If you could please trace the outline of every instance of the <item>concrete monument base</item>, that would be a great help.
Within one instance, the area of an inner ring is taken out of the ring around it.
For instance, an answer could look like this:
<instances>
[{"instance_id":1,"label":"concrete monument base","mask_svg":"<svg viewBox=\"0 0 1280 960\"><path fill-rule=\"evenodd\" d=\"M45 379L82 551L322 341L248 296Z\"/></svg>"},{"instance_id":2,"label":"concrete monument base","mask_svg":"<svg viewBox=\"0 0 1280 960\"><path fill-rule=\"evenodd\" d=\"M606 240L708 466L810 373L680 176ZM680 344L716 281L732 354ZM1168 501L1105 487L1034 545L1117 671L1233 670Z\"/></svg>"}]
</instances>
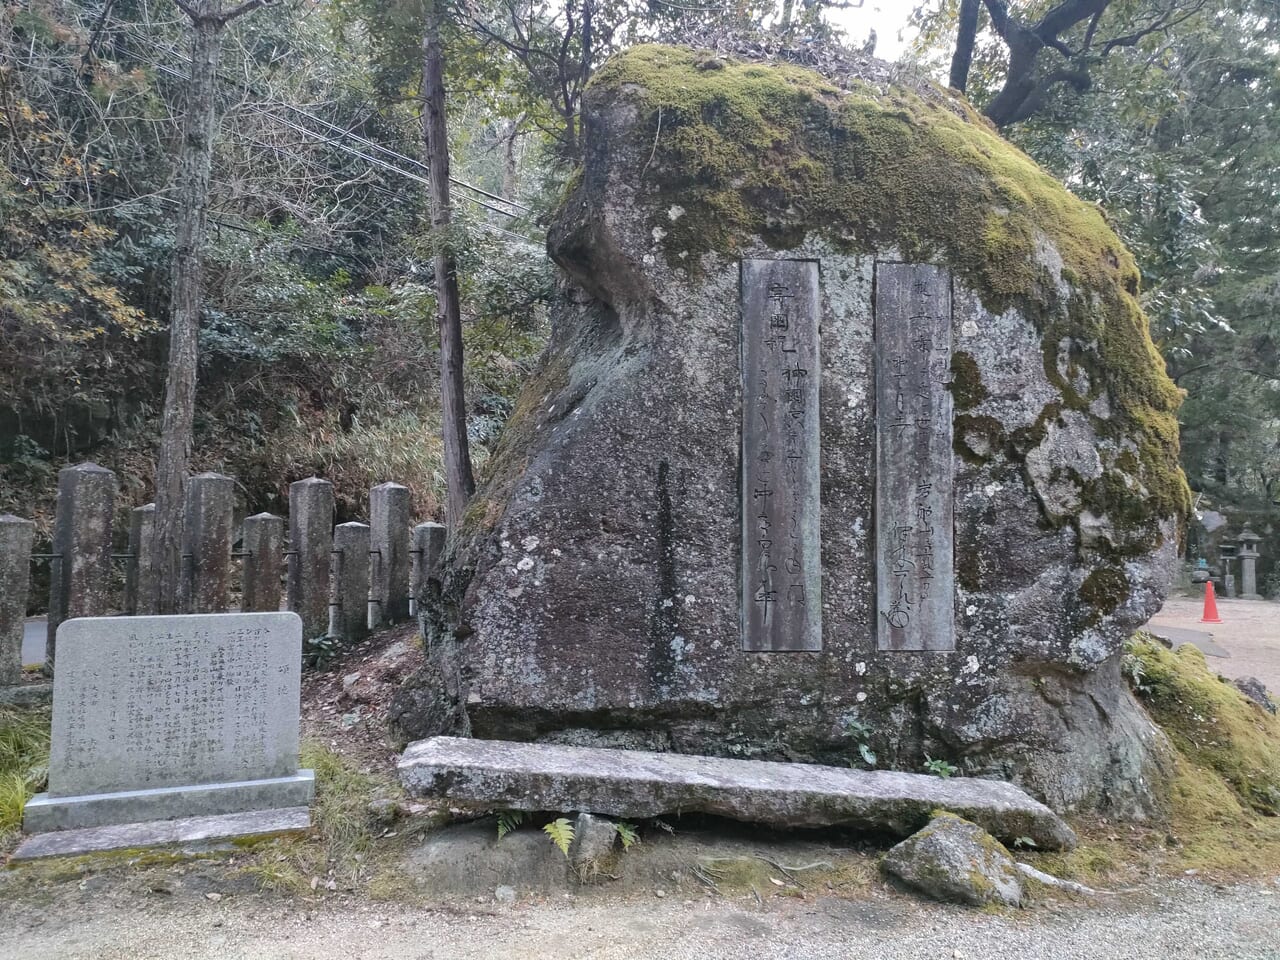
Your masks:
<instances>
[{"instance_id":1,"label":"concrete monument base","mask_svg":"<svg viewBox=\"0 0 1280 960\"><path fill-rule=\"evenodd\" d=\"M14 861L167 845L197 844L204 850L209 841L251 837L268 837L308 830L311 824L307 806L295 806L282 809L258 810L213 816L192 817L141 823L116 824L83 829L73 829L39 834L25 839L11 857Z\"/></svg>"},{"instance_id":2,"label":"concrete monument base","mask_svg":"<svg viewBox=\"0 0 1280 960\"><path fill-rule=\"evenodd\" d=\"M187 818L201 818L245 812L249 813L309 805L314 796L314 772L301 769L296 775L268 779L135 790L75 796L51 797L47 794L35 795L24 808L23 831L32 834Z\"/></svg>"}]
</instances>

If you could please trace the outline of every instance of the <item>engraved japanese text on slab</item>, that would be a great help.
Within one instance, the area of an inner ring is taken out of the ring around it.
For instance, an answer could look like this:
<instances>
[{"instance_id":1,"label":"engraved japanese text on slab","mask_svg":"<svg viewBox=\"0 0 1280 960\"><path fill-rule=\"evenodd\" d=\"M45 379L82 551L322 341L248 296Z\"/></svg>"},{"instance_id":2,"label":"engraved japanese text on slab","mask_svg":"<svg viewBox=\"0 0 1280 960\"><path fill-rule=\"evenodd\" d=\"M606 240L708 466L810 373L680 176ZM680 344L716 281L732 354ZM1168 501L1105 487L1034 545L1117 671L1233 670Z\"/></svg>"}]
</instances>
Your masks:
<instances>
[{"instance_id":1,"label":"engraved japanese text on slab","mask_svg":"<svg viewBox=\"0 0 1280 960\"><path fill-rule=\"evenodd\" d=\"M301 622L292 612L215 615L94 618L66 621L59 628L49 783L50 797L285 777L297 773L300 700Z\"/></svg>"},{"instance_id":2,"label":"engraved japanese text on slab","mask_svg":"<svg viewBox=\"0 0 1280 960\"><path fill-rule=\"evenodd\" d=\"M819 274L817 261L787 260L744 260L741 265L743 416L742 443L742 617L743 649L750 651L818 651L822 647L820 539L820 427Z\"/></svg>"},{"instance_id":3,"label":"engraved japanese text on slab","mask_svg":"<svg viewBox=\"0 0 1280 960\"><path fill-rule=\"evenodd\" d=\"M951 282L949 272L931 265L877 264L875 306L876 399L877 403L876 543L878 648L884 650L925 651L955 649L954 627L952 399L947 385L951 351Z\"/></svg>"}]
</instances>

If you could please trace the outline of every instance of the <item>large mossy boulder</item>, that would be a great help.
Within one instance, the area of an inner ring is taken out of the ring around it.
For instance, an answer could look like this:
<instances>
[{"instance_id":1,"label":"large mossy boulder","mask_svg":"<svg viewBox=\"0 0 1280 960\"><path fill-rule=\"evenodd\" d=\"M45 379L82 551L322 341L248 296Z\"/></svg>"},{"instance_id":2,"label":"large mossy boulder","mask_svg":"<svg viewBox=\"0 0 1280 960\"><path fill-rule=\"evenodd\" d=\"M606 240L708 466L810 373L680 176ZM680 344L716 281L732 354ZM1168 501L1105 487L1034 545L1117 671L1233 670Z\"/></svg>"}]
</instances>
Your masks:
<instances>
[{"instance_id":1,"label":"large mossy boulder","mask_svg":"<svg viewBox=\"0 0 1280 960\"><path fill-rule=\"evenodd\" d=\"M455 733L838 763L877 753L880 765L917 770L926 756L950 760L968 775L1013 778L1057 808L1152 814L1168 772L1167 746L1120 679L1122 642L1161 605L1189 494L1178 466L1177 391L1166 375L1139 305L1136 264L1098 210L1076 199L955 97L922 83L889 83L883 63L834 81L791 64L751 62L678 47L633 48L600 68L584 96L585 164L571 182L549 233L549 250L565 276L548 351L518 404L462 529L456 532L440 599L425 621L430 661L398 700L396 719L404 736ZM740 477L741 409L739 263L744 257L820 260L822 652L746 654L740 636ZM954 408L955 651L926 653L879 651L876 640L874 290L878 262L938 264L953 276L953 352L947 380Z\"/></svg>"}]
</instances>

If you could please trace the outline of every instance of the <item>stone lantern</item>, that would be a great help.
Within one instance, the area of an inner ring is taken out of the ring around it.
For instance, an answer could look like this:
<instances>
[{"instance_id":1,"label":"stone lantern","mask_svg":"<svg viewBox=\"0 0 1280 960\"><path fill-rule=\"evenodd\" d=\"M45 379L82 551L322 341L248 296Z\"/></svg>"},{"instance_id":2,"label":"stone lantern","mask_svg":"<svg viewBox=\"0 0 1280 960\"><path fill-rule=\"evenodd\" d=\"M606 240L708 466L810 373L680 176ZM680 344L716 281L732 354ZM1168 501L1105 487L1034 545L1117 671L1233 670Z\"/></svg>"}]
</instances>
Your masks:
<instances>
[{"instance_id":1,"label":"stone lantern","mask_svg":"<svg viewBox=\"0 0 1280 960\"><path fill-rule=\"evenodd\" d=\"M1259 555L1256 545L1262 538L1251 530L1246 523L1239 537L1239 548L1238 555L1241 566L1241 598L1246 599L1262 599L1256 588L1256 574L1255 565Z\"/></svg>"}]
</instances>

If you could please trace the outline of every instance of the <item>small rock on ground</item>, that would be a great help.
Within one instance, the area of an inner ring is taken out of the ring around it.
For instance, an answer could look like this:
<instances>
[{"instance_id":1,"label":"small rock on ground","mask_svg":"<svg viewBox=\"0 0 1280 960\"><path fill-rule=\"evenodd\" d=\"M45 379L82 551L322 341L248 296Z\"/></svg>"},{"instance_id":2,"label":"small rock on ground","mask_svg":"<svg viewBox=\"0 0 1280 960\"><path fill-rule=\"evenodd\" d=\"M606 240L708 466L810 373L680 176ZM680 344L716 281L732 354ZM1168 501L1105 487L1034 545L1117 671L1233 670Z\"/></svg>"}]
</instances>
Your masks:
<instances>
[{"instance_id":1,"label":"small rock on ground","mask_svg":"<svg viewBox=\"0 0 1280 960\"><path fill-rule=\"evenodd\" d=\"M581 813L576 817L574 841L570 849L570 858L573 865L580 873L596 869L612 852L618 835L612 820L587 813Z\"/></svg>"},{"instance_id":2,"label":"small rock on ground","mask_svg":"<svg viewBox=\"0 0 1280 960\"><path fill-rule=\"evenodd\" d=\"M980 906L998 903L1014 906L1021 904L1023 891L1016 864L1001 844L975 824L956 816L944 813L937 816L924 828L890 850L882 863L886 872L913 888L937 900Z\"/></svg>"}]
</instances>

